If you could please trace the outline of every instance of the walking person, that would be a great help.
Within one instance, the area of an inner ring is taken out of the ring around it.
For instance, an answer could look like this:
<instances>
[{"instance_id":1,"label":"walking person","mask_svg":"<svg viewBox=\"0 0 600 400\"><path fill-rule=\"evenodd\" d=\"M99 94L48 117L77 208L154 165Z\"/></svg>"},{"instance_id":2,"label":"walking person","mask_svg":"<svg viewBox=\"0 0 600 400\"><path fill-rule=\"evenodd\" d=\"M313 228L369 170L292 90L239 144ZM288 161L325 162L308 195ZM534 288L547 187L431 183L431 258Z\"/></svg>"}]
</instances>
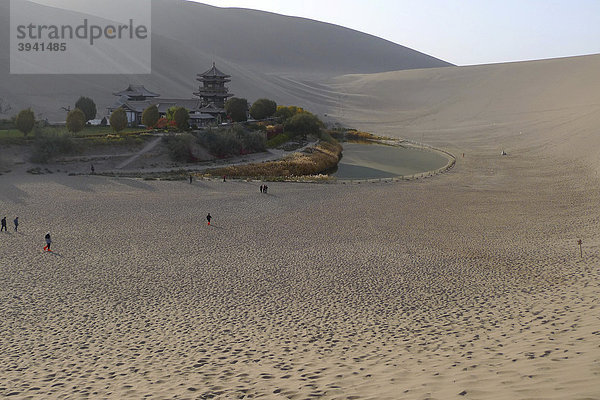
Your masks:
<instances>
[{"instance_id":1,"label":"walking person","mask_svg":"<svg viewBox=\"0 0 600 400\"><path fill-rule=\"evenodd\" d=\"M91 174L94 174L95 173L95 169L92 163L91 166Z\"/></svg>"},{"instance_id":2,"label":"walking person","mask_svg":"<svg viewBox=\"0 0 600 400\"><path fill-rule=\"evenodd\" d=\"M7 231L7 228L6 217L3 217L1 221L0 233L2 230Z\"/></svg>"},{"instance_id":3,"label":"walking person","mask_svg":"<svg viewBox=\"0 0 600 400\"><path fill-rule=\"evenodd\" d=\"M268 186L266 185L264 185L263 189L263 193L265 193L266 195L268 188Z\"/></svg>"},{"instance_id":4,"label":"walking person","mask_svg":"<svg viewBox=\"0 0 600 400\"><path fill-rule=\"evenodd\" d=\"M193 178L191 174L189 176L189 183L192 184L193 180Z\"/></svg>"},{"instance_id":5,"label":"walking person","mask_svg":"<svg viewBox=\"0 0 600 400\"><path fill-rule=\"evenodd\" d=\"M17 216L14 220L14 229L16 233L18 230L19 221L19 217Z\"/></svg>"},{"instance_id":6,"label":"walking person","mask_svg":"<svg viewBox=\"0 0 600 400\"><path fill-rule=\"evenodd\" d=\"M212 218L209 212L207 216L206 217L206 218L208 222L208 226L212 225L211 224L211 220Z\"/></svg>"},{"instance_id":7,"label":"walking person","mask_svg":"<svg viewBox=\"0 0 600 400\"><path fill-rule=\"evenodd\" d=\"M260 192L263 193L263 185L261 185L260 188Z\"/></svg>"},{"instance_id":8,"label":"walking person","mask_svg":"<svg viewBox=\"0 0 600 400\"><path fill-rule=\"evenodd\" d=\"M50 247L52 242L50 232L46 232L48 233L45 236L46 245L43 249L50 252L51 251Z\"/></svg>"}]
</instances>

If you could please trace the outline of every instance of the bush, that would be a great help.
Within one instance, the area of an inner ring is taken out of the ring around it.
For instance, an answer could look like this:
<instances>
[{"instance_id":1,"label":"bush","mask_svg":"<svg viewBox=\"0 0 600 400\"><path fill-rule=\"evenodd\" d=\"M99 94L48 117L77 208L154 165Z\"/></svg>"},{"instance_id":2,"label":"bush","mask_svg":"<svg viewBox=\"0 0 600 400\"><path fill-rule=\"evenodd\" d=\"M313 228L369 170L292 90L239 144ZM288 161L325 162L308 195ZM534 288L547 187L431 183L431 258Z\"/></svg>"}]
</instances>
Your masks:
<instances>
[{"instance_id":1,"label":"bush","mask_svg":"<svg viewBox=\"0 0 600 400\"><path fill-rule=\"evenodd\" d=\"M173 161L182 162L192 162L197 161L193 154L193 146L195 141L195 137L191 134L187 133L182 135L175 135L171 134L167 136L165 136L163 140L166 142L170 156Z\"/></svg>"},{"instance_id":2,"label":"bush","mask_svg":"<svg viewBox=\"0 0 600 400\"><path fill-rule=\"evenodd\" d=\"M114 131L118 133L127 127L128 121L126 113L123 108L119 107L119 108L113 111L110 117L110 124Z\"/></svg>"},{"instance_id":3,"label":"bush","mask_svg":"<svg viewBox=\"0 0 600 400\"><path fill-rule=\"evenodd\" d=\"M251 132L245 131L240 125L235 125L229 129L207 130L198 138L198 142L213 155L220 158L263 151L266 149L266 139L264 133L260 132Z\"/></svg>"},{"instance_id":4,"label":"bush","mask_svg":"<svg viewBox=\"0 0 600 400\"><path fill-rule=\"evenodd\" d=\"M289 135L283 133L274 137L266 142L266 146L269 148L275 148L282 145L282 144L286 143L291 140L290 139Z\"/></svg>"},{"instance_id":5,"label":"bush","mask_svg":"<svg viewBox=\"0 0 600 400\"><path fill-rule=\"evenodd\" d=\"M15 120L15 124L16 128L20 131L26 136L31 132L35 124L35 115L31 109L26 109L21 111L20 111Z\"/></svg>"},{"instance_id":6,"label":"bush","mask_svg":"<svg viewBox=\"0 0 600 400\"><path fill-rule=\"evenodd\" d=\"M74 153L78 151L78 149L74 142L69 136L63 135L52 135L39 137L33 142L31 161L35 163L46 163L55 157Z\"/></svg>"},{"instance_id":7,"label":"bush","mask_svg":"<svg viewBox=\"0 0 600 400\"><path fill-rule=\"evenodd\" d=\"M78 108L74 108L76 109L72 110L67 114L66 123L67 130L72 133L76 133L80 131L84 128L87 121L86 116L83 111Z\"/></svg>"},{"instance_id":8,"label":"bush","mask_svg":"<svg viewBox=\"0 0 600 400\"><path fill-rule=\"evenodd\" d=\"M273 116L277 110L277 106L276 102L268 99L263 98L255 101L252 105L250 109L250 115L255 119L259 120L267 118Z\"/></svg>"},{"instance_id":9,"label":"bush","mask_svg":"<svg viewBox=\"0 0 600 400\"><path fill-rule=\"evenodd\" d=\"M151 105L143 111L142 116L142 124L144 125L148 128L153 128L156 126L159 119L160 118L159 111L156 105Z\"/></svg>"}]
</instances>

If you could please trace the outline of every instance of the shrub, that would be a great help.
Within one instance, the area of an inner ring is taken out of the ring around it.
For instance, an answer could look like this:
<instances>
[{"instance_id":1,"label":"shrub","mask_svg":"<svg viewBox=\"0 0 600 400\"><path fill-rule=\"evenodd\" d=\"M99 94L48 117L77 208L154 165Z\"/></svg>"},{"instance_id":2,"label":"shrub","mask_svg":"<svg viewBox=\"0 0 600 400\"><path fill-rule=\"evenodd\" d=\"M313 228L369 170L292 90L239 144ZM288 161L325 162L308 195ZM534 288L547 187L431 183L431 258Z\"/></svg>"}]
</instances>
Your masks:
<instances>
[{"instance_id":1,"label":"shrub","mask_svg":"<svg viewBox=\"0 0 600 400\"><path fill-rule=\"evenodd\" d=\"M266 147L270 148L274 148L278 147L287 142L291 140L290 139L289 135L282 133L272 138L266 142Z\"/></svg>"},{"instance_id":2,"label":"shrub","mask_svg":"<svg viewBox=\"0 0 600 400\"><path fill-rule=\"evenodd\" d=\"M156 105L151 105L143 111L142 116L142 124L146 126L148 128L154 128L156 125L160 117L159 112L159 111Z\"/></svg>"},{"instance_id":3,"label":"shrub","mask_svg":"<svg viewBox=\"0 0 600 400\"><path fill-rule=\"evenodd\" d=\"M195 141L195 137L191 134L187 133L180 135L175 135L171 134L167 136L165 136L163 140L166 142L170 157L173 161L182 162L190 162L197 161L193 154L193 146Z\"/></svg>"},{"instance_id":4,"label":"shrub","mask_svg":"<svg viewBox=\"0 0 600 400\"><path fill-rule=\"evenodd\" d=\"M31 108L20 111L15 120L15 124L16 128L20 131L26 136L31 132L35 124L35 116Z\"/></svg>"},{"instance_id":5,"label":"shrub","mask_svg":"<svg viewBox=\"0 0 600 400\"><path fill-rule=\"evenodd\" d=\"M253 132L246 131L241 125L234 125L233 127L226 129L208 130L199 136L198 142L213 155L220 158L263 151L266 149L266 139L264 133L259 131Z\"/></svg>"},{"instance_id":6,"label":"shrub","mask_svg":"<svg viewBox=\"0 0 600 400\"><path fill-rule=\"evenodd\" d=\"M31 161L35 163L46 163L55 157L75 153L78 149L73 140L69 136L63 135L50 135L48 136L43 136L36 138L32 147Z\"/></svg>"},{"instance_id":7,"label":"shrub","mask_svg":"<svg viewBox=\"0 0 600 400\"><path fill-rule=\"evenodd\" d=\"M67 114L66 123L67 130L72 133L76 133L80 131L85 127L86 122L86 116L83 111L78 108L74 108L76 109L72 110Z\"/></svg>"},{"instance_id":8,"label":"shrub","mask_svg":"<svg viewBox=\"0 0 600 400\"><path fill-rule=\"evenodd\" d=\"M119 107L119 108L113 111L110 117L110 124L114 131L118 133L127 127L128 121L126 113L123 108Z\"/></svg>"}]
</instances>

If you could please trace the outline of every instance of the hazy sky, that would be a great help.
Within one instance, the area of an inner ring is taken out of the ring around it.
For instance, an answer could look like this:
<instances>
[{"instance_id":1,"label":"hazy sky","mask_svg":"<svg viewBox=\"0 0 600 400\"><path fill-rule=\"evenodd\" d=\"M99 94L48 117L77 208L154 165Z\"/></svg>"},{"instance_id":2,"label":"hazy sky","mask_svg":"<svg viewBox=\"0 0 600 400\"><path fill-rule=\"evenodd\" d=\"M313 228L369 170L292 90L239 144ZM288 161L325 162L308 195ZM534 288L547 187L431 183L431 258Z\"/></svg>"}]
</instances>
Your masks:
<instances>
[{"instance_id":1,"label":"hazy sky","mask_svg":"<svg viewBox=\"0 0 600 400\"><path fill-rule=\"evenodd\" d=\"M288 15L299 16L340 25L378 36L458 65L463 65L515 61L600 53L600 0L289 0L198 0L198 2L224 7L239 7L257 9Z\"/></svg>"}]
</instances>

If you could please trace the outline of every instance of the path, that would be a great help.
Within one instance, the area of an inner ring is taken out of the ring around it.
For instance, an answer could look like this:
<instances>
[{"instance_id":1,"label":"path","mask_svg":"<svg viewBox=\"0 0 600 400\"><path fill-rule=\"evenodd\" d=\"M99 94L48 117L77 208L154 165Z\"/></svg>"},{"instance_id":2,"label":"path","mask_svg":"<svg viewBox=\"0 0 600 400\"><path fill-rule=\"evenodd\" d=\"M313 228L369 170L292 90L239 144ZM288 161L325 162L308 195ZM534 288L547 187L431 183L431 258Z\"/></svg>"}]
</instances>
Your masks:
<instances>
[{"instance_id":1,"label":"path","mask_svg":"<svg viewBox=\"0 0 600 400\"><path fill-rule=\"evenodd\" d=\"M143 148L137 153L127 159L117 166L116 165L116 169L121 169L125 167L131 163L136 160L142 155L146 153L155 148L162 139L161 135L150 142Z\"/></svg>"}]
</instances>

